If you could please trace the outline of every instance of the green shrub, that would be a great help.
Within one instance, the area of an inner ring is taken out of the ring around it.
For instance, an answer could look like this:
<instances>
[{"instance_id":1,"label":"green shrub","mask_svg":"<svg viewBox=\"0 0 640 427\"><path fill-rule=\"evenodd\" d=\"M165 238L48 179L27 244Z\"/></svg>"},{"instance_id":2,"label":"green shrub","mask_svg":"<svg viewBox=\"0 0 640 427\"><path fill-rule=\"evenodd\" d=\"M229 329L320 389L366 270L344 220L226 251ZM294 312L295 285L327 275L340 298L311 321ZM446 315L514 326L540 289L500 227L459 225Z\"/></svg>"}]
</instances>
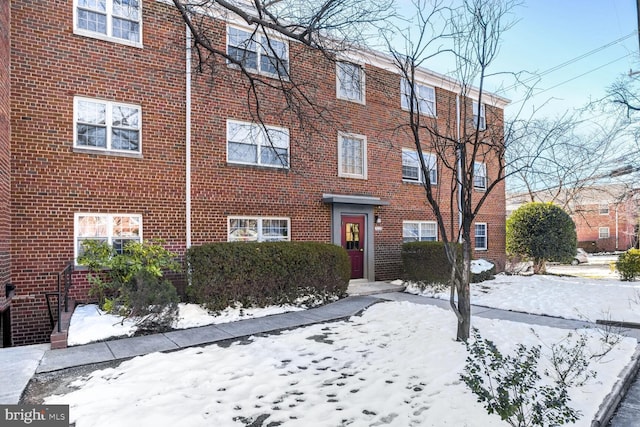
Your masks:
<instances>
[{"instance_id":1,"label":"green shrub","mask_svg":"<svg viewBox=\"0 0 640 427\"><path fill-rule=\"evenodd\" d=\"M448 284L451 276L451 268L445 250L444 242L409 242L403 244L401 253L403 268L403 279L409 281L428 284ZM462 262L462 245L455 243L458 254L457 259Z\"/></svg>"},{"instance_id":2,"label":"green shrub","mask_svg":"<svg viewBox=\"0 0 640 427\"><path fill-rule=\"evenodd\" d=\"M534 273L544 273L546 261L565 262L570 262L576 253L577 240L574 222L568 214L560 207L551 203L534 202L525 204L512 213L506 223L506 251L509 256L518 255L534 260Z\"/></svg>"},{"instance_id":3,"label":"green shrub","mask_svg":"<svg viewBox=\"0 0 640 427\"><path fill-rule=\"evenodd\" d=\"M77 262L89 268L88 280L91 286L91 295L96 296L100 305L105 311L127 317L137 318L139 329L158 331L170 329L178 313L178 297L175 289L169 281L162 279L164 271L180 271L180 265L175 262L175 255L163 247L160 242L148 241L140 243L136 242L127 243L122 254L115 252L113 248L105 242L86 240L83 244L83 252Z\"/></svg>"},{"instance_id":4,"label":"green shrub","mask_svg":"<svg viewBox=\"0 0 640 427\"><path fill-rule=\"evenodd\" d=\"M623 281L634 281L640 274L640 249L629 249L629 250L620 255L616 264L617 269Z\"/></svg>"},{"instance_id":5,"label":"green shrub","mask_svg":"<svg viewBox=\"0 0 640 427\"><path fill-rule=\"evenodd\" d=\"M552 383L544 386L538 368L538 363L541 353L541 346L527 347L521 344L517 344L514 355L503 355L491 340L482 339L477 329L473 329L473 338L465 344L469 353L461 379L483 404L489 414L496 414L513 427L538 426L552 426L575 422L581 414L569 406L570 400L568 389L571 385L582 385L592 374L586 373L588 361L584 351L585 341L579 342L573 347L555 347L551 370L544 373ZM568 365L564 363L568 355L575 356L575 364Z\"/></svg>"},{"instance_id":6,"label":"green shrub","mask_svg":"<svg viewBox=\"0 0 640 427\"><path fill-rule=\"evenodd\" d=\"M194 301L202 304L211 311L220 311L239 302L244 307L290 304L298 302L302 298L313 298L323 302L342 295L346 292L351 273L348 255L344 249L336 245L312 242L223 242L191 247L187 252L187 260L191 282L190 294Z\"/></svg>"},{"instance_id":7,"label":"green shrub","mask_svg":"<svg viewBox=\"0 0 640 427\"><path fill-rule=\"evenodd\" d=\"M495 278L496 270L495 264L491 269L482 271L483 272L477 273L472 273L471 276L471 283L479 283L484 281L491 280Z\"/></svg>"}]
</instances>

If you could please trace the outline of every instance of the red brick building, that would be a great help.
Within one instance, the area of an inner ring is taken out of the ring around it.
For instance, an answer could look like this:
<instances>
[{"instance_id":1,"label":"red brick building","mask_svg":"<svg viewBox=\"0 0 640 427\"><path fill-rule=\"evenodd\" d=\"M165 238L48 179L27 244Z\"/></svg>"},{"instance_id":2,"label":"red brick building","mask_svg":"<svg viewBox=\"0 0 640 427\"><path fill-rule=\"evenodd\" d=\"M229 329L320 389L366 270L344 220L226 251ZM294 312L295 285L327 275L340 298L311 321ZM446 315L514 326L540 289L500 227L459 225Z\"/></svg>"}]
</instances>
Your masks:
<instances>
[{"instance_id":1,"label":"red brick building","mask_svg":"<svg viewBox=\"0 0 640 427\"><path fill-rule=\"evenodd\" d=\"M286 108L279 93L263 88L260 93L265 128L257 125L247 105L247 86L236 68L224 65L211 73L191 73L186 27L172 5L160 1L144 0L124 10L112 1L11 0L0 5L0 83L0 283L12 283L16 289L12 300L0 299L0 306L11 306L11 337L13 346L47 341L51 331L44 293L55 290L57 273L76 257L83 239L101 239L120 247L130 240L163 238L168 248L182 255L188 246L217 241L248 240L307 240L337 243L352 250L353 279L371 280L394 279L400 275L400 249L403 241L438 239L434 218L426 201L412 140L396 130L407 118L403 81L386 57L372 54L362 55L352 62L334 63L299 43L280 41L281 59L291 76L311 80L317 105L339 121L318 121L313 132L301 126ZM501 183L492 193L475 224L475 255L502 263L504 256L505 191ZM439 123L454 122L456 113L455 82L427 70L419 70L418 87ZM238 22L211 21L209 37L224 51L246 50L252 29ZM508 101L496 96L480 107L465 99L464 117L477 114L493 129L502 129L502 110ZM451 176L426 152L440 196L450 197ZM495 174L493 163L478 163L477 190L480 195ZM255 73L267 79L277 71L255 50ZM74 299L86 302L88 288L77 271L71 293ZM448 222L456 223L457 213L444 212Z\"/></svg>"}]
</instances>

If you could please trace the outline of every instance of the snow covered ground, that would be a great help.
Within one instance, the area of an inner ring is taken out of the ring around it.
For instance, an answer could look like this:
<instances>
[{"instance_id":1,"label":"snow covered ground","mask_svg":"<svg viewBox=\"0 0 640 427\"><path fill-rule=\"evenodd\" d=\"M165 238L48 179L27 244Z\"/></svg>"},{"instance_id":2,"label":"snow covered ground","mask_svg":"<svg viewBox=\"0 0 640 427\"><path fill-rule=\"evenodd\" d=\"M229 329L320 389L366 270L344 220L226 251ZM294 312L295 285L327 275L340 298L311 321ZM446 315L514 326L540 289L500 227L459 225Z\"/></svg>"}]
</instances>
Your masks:
<instances>
[{"instance_id":1,"label":"snow covered ground","mask_svg":"<svg viewBox=\"0 0 640 427\"><path fill-rule=\"evenodd\" d=\"M116 337L123 337L132 336L137 329L135 321L118 316L106 313L98 308L94 303L76 307L72 316L68 334L68 346L74 346ZM179 313L177 322L173 325L175 329L183 329L214 324L225 323L244 319L271 315L286 312L303 310L303 308L291 305L244 309L230 307L216 315L211 314L197 304L181 304L179 306Z\"/></svg>"},{"instance_id":2,"label":"snow covered ground","mask_svg":"<svg viewBox=\"0 0 640 427\"><path fill-rule=\"evenodd\" d=\"M535 314L544 314L571 319L584 320L594 322L598 319L640 323L640 282L622 282L617 279L592 279L584 277L564 277L549 275L521 276L498 274L494 280L471 284L471 304ZM422 291L414 286L408 286L408 292L446 299L450 298L448 292L433 292L429 287Z\"/></svg>"},{"instance_id":3,"label":"snow covered ground","mask_svg":"<svg viewBox=\"0 0 640 427\"><path fill-rule=\"evenodd\" d=\"M454 341L456 318L450 311L406 302L387 302L377 304L346 321L315 325L264 337L256 337L224 347L213 345L168 353L154 353L124 362L117 367L93 372L72 384L78 389L65 395L48 397L45 404L70 404L71 421L78 427L111 425L143 427L165 425L206 426L245 426L249 425L318 426L497 426L505 424L495 415L489 415L459 378L467 355L464 345ZM533 276L529 277L498 275L496 279L472 285L472 304L585 320L610 319L640 322L640 284L621 282L612 278L599 280L581 277ZM628 364L637 344L633 338L624 338L603 360L591 360L590 368L598 374L582 388L571 390L571 406L583 412L578 426L588 426L605 396L609 393L623 368ZM549 356L549 346L567 338L567 330L473 317L472 322L485 338L493 340L504 353L512 352L517 343L542 346L543 355ZM69 339L76 343L96 339L99 333L107 337L116 335L121 319L98 313L95 306L84 306L74 315ZM297 309L293 307L268 309L275 311L228 310L221 316L213 317L195 306L181 305L179 327L198 326ZM593 353L600 351L602 334L595 329L579 332L588 335L590 349ZM96 326L96 319L102 321L102 326ZM133 331L122 327L126 335Z\"/></svg>"},{"instance_id":4,"label":"snow covered ground","mask_svg":"<svg viewBox=\"0 0 640 427\"><path fill-rule=\"evenodd\" d=\"M320 324L231 344L225 348L215 345L167 353L156 353L132 359L115 368L96 371L74 383L78 389L65 395L47 397L45 404L70 404L71 421L78 427L114 425L121 426L244 426L248 425L319 426L500 426L505 424L495 415L488 415L459 378L467 354L464 345L454 340L456 318L451 312L434 307L403 302L378 303L347 321ZM627 337L599 363L593 360L590 368L598 373L584 388L571 390L572 406L584 413L577 425L588 426L602 401L635 350L636 340ZM518 342L528 345L541 344L544 352L548 352L548 347L567 336L566 330L503 321L473 318L473 326L479 328L484 338L492 339L503 352L510 352ZM587 330L590 348L595 352L600 350L601 336L594 330Z\"/></svg>"}]
</instances>

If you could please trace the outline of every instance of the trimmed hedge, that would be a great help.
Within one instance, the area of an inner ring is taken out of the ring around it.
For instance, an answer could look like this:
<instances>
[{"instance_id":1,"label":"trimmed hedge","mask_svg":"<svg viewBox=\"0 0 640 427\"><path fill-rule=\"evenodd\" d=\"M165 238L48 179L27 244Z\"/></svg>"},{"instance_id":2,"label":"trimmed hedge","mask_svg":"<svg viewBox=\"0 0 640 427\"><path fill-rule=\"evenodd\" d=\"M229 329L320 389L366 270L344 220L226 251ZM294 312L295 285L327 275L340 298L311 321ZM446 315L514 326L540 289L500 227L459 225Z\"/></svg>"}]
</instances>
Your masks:
<instances>
[{"instance_id":1,"label":"trimmed hedge","mask_svg":"<svg viewBox=\"0 0 640 427\"><path fill-rule=\"evenodd\" d=\"M202 304L211 311L219 311L240 302L244 308L293 303L299 298L312 297L325 301L342 295L346 292L351 272L348 256L344 248L331 244L312 242L223 242L212 243L190 248L187 252L187 263L191 280L190 295L196 302Z\"/></svg>"},{"instance_id":2,"label":"trimmed hedge","mask_svg":"<svg viewBox=\"0 0 640 427\"><path fill-rule=\"evenodd\" d=\"M443 242L433 241L426 241L404 243L402 247L403 279L408 281L417 282L421 282L426 284L437 283L445 284L449 283L451 275L451 269L446 254ZM457 260L462 261L462 245L455 243L458 254Z\"/></svg>"}]
</instances>

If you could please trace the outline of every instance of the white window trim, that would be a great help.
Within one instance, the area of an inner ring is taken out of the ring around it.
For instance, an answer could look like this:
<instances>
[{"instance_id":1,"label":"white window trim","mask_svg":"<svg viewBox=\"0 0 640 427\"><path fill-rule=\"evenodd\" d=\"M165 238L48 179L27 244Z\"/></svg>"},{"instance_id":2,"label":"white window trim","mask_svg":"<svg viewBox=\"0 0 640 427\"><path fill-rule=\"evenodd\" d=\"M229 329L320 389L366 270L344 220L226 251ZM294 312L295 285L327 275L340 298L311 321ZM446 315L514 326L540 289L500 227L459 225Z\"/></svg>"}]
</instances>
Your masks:
<instances>
[{"instance_id":1,"label":"white window trim","mask_svg":"<svg viewBox=\"0 0 640 427\"><path fill-rule=\"evenodd\" d=\"M435 221L423 221L409 220L405 220L407 221L403 221L403 233L402 237L404 242L405 237L404 234L404 225L407 224L414 224L418 225L418 233L419 231L418 241L423 241L425 240L421 240L421 225L426 224L434 225L435 227L435 241L438 241L438 231L437 222Z\"/></svg>"},{"instance_id":2,"label":"white window trim","mask_svg":"<svg viewBox=\"0 0 640 427\"><path fill-rule=\"evenodd\" d=\"M244 216L240 215L238 216L229 216L227 219L227 241L230 242L241 241L239 240L230 240L231 225L231 221L236 219L243 220L255 220L257 225L257 232L258 234L256 242L261 242L265 241L263 236L262 227L262 220L277 220L286 221L287 225L288 235L286 239L280 239L275 241L291 241L291 222L290 218L286 217L255 216Z\"/></svg>"},{"instance_id":3,"label":"white window trim","mask_svg":"<svg viewBox=\"0 0 640 427\"><path fill-rule=\"evenodd\" d=\"M289 129L275 126L264 126L259 124L228 119L226 126L226 160L228 164L237 164L282 169L289 169L290 167L291 146ZM229 124L234 123L240 125L248 125L257 128L260 136L258 141L252 141L252 144L257 145L257 158L256 162L246 162L229 159ZM278 165L261 163L261 151L263 147L271 148L271 145L265 135L265 128L268 130L272 130L283 133L287 135L287 152L286 165L281 162Z\"/></svg>"},{"instance_id":4,"label":"white window trim","mask_svg":"<svg viewBox=\"0 0 640 427\"><path fill-rule=\"evenodd\" d=\"M474 169L473 188L480 191L486 191L488 184L486 163L480 162L474 162ZM481 176L484 178L484 184L485 185L481 186L476 185L476 179ZM478 174L476 170L476 165L481 165L482 174Z\"/></svg>"},{"instance_id":5,"label":"white window trim","mask_svg":"<svg viewBox=\"0 0 640 427\"><path fill-rule=\"evenodd\" d=\"M429 171L435 174L435 180L431 178L430 183L432 185L438 185L438 179L437 156L432 153L427 153L423 152L422 154L428 168L429 164L428 158L433 158L434 168ZM418 179L416 180L405 178L403 173L402 178L403 182L421 184L425 182L424 175L421 169L419 161L418 163L418 168L419 170ZM411 149L403 148L401 153L409 153L416 154L417 151ZM402 166L404 167L404 163Z\"/></svg>"},{"instance_id":6,"label":"white window trim","mask_svg":"<svg viewBox=\"0 0 640 427\"><path fill-rule=\"evenodd\" d=\"M78 242L79 220L80 216L100 216L107 217L107 241L109 245L112 245L113 239L113 217L128 217L132 218L135 217L139 219L139 241L143 243L143 218L142 214L128 214L114 213L92 212L78 212L74 214L74 259L76 266L79 252Z\"/></svg>"},{"instance_id":7,"label":"white window trim","mask_svg":"<svg viewBox=\"0 0 640 427\"><path fill-rule=\"evenodd\" d=\"M599 232L598 239L606 239L610 238L610 228L608 227L599 227ZM606 236L603 235L603 231L606 231Z\"/></svg>"},{"instance_id":8,"label":"white window trim","mask_svg":"<svg viewBox=\"0 0 640 427\"><path fill-rule=\"evenodd\" d=\"M436 87L418 82L412 82L415 87L414 91L419 93L417 87L423 87L432 89L434 95L433 100L429 99L423 98L416 96L415 102L419 105L420 101L423 100L433 103L433 111L427 111L419 110L419 107L416 107L419 114L431 117L437 117L437 102ZM405 87L410 87L410 82L406 78L402 77L400 83L400 88L401 106L402 110L408 111L410 110L409 101L411 100L410 93L405 93ZM405 98L407 101L405 106Z\"/></svg>"},{"instance_id":9,"label":"white window trim","mask_svg":"<svg viewBox=\"0 0 640 427\"><path fill-rule=\"evenodd\" d=\"M139 25L139 41L135 42L109 35L112 30L112 21L113 15L112 11L113 7L113 0L106 0L107 30L107 34L103 34L101 33L79 28L78 23L78 0L73 0L73 22L74 34L125 45L139 48L143 48L143 0L139 0L139 20L137 21Z\"/></svg>"},{"instance_id":10,"label":"white window trim","mask_svg":"<svg viewBox=\"0 0 640 427\"><path fill-rule=\"evenodd\" d=\"M488 227L487 223L480 222L474 223L474 249L480 251L488 250ZM479 226L478 225L484 226L484 230L485 234L484 235L484 241L485 243L484 247L476 247L477 241L475 232L476 230L475 226Z\"/></svg>"},{"instance_id":11,"label":"white window trim","mask_svg":"<svg viewBox=\"0 0 640 427\"><path fill-rule=\"evenodd\" d=\"M336 95L337 99L341 99L363 105L366 105L366 75L362 65L353 62L345 61L337 61L336 64ZM358 67L360 74L360 99L354 99L342 94L340 88L341 88L340 79L340 64L344 63L349 64Z\"/></svg>"},{"instance_id":12,"label":"white window trim","mask_svg":"<svg viewBox=\"0 0 640 427\"><path fill-rule=\"evenodd\" d=\"M479 103L474 100L472 104L473 116L473 124L475 129L477 126L476 117L480 117L482 119L478 128L478 130L482 131L486 130L487 123L486 120L486 104L480 104L480 115L477 114L478 110Z\"/></svg>"},{"instance_id":13,"label":"white window trim","mask_svg":"<svg viewBox=\"0 0 640 427\"><path fill-rule=\"evenodd\" d=\"M367 137L363 135L348 133L339 132L338 137L338 176L346 178L362 179L366 180L368 175L367 166ZM357 139L362 141L363 159L363 174L355 174L347 173L343 172L342 148L343 144L342 143L344 138Z\"/></svg>"},{"instance_id":14,"label":"white window trim","mask_svg":"<svg viewBox=\"0 0 640 427\"><path fill-rule=\"evenodd\" d=\"M124 155L138 156L142 154L142 109L140 105L109 101L101 99L76 96L74 99L73 126L73 145L75 150L87 150L93 152L126 154ZM79 145L77 139L78 111L78 103L81 101L106 104L107 108L106 113L106 148L82 145ZM137 109L139 112L138 141L138 150L133 150L111 149L112 138L111 131L113 126L112 121L112 111L114 106L121 106L129 108Z\"/></svg>"},{"instance_id":15,"label":"white window trim","mask_svg":"<svg viewBox=\"0 0 640 427\"><path fill-rule=\"evenodd\" d=\"M609 215L610 212L608 203L603 203L599 205L598 210L599 211L599 215Z\"/></svg>"},{"instance_id":16,"label":"white window trim","mask_svg":"<svg viewBox=\"0 0 640 427\"><path fill-rule=\"evenodd\" d=\"M290 66L290 48L289 41L285 38L274 35L270 32L267 34L263 31L256 30L255 28L229 24L226 28L226 32L225 39L226 43L225 48L225 53L228 54L228 49L230 45L229 34L229 29L232 28L260 37L264 36L277 41L284 43L286 50L286 62L287 60L286 72L283 76L276 73L271 73L261 70L260 63L260 59L262 55L261 47L261 43L257 42L258 49L257 50L256 69L245 67L246 70L252 73L280 79L288 81L289 80ZM237 64L227 61L227 65L232 68L239 68Z\"/></svg>"}]
</instances>

